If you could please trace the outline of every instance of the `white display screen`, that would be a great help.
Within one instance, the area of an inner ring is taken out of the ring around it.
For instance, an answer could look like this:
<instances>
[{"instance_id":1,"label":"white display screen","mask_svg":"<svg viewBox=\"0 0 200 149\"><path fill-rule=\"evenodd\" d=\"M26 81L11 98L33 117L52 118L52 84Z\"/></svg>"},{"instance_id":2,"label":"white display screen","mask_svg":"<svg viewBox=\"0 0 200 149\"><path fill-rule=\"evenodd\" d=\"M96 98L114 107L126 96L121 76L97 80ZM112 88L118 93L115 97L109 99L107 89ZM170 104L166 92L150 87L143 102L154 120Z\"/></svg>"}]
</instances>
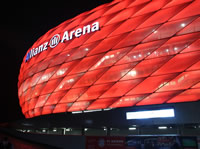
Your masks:
<instances>
[{"instance_id":1,"label":"white display screen","mask_svg":"<svg viewBox=\"0 0 200 149\"><path fill-rule=\"evenodd\" d=\"M171 117L175 117L174 110L175 109L164 109L160 110L151 110L143 111L131 112L127 112L126 115L126 119L142 119L157 118L164 118Z\"/></svg>"}]
</instances>

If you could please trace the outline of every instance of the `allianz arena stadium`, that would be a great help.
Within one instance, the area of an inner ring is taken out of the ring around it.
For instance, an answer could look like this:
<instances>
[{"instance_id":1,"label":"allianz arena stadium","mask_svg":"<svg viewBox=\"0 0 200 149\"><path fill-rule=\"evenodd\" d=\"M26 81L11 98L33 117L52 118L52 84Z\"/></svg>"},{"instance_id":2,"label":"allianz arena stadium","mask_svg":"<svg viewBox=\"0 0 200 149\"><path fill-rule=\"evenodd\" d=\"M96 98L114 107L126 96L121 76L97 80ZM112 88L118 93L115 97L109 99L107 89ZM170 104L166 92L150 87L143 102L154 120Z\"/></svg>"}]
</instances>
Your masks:
<instances>
[{"instance_id":1,"label":"allianz arena stadium","mask_svg":"<svg viewBox=\"0 0 200 149\"><path fill-rule=\"evenodd\" d=\"M18 92L19 100L22 111L26 118L30 118L42 115L67 112L90 111L150 105L154 105L200 101L200 0L115 0L110 3L104 4L64 22L50 30L36 41L28 50L21 65L18 84Z\"/></svg>"}]
</instances>

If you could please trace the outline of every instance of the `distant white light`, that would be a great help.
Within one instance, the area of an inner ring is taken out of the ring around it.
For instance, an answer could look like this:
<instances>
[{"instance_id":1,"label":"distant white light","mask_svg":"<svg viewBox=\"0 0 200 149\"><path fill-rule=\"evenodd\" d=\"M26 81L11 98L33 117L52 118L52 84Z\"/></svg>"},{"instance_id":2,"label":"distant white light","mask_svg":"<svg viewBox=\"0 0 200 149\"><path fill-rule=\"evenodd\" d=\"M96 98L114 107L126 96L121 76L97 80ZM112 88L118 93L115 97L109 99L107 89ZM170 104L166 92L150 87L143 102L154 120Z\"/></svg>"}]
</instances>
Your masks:
<instances>
[{"instance_id":1,"label":"distant white light","mask_svg":"<svg viewBox=\"0 0 200 149\"><path fill-rule=\"evenodd\" d=\"M71 128L66 128L68 129L64 129L69 132L70 130L71 132Z\"/></svg>"},{"instance_id":2,"label":"distant white light","mask_svg":"<svg viewBox=\"0 0 200 149\"><path fill-rule=\"evenodd\" d=\"M60 70L58 71L57 72L58 77L59 76L64 74L66 72L64 70Z\"/></svg>"},{"instance_id":3,"label":"distant white light","mask_svg":"<svg viewBox=\"0 0 200 149\"><path fill-rule=\"evenodd\" d=\"M88 131L88 128L84 128L84 131Z\"/></svg>"},{"instance_id":4,"label":"distant white light","mask_svg":"<svg viewBox=\"0 0 200 149\"><path fill-rule=\"evenodd\" d=\"M43 128L42 132L46 132L45 128L44 130Z\"/></svg>"},{"instance_id":5,"label":"distant white light","mask_svg":"<svg viewBox=\"0 0 200 149\"><path fill-rule=\"evenodd\" d=\"M134 127L130 127L129 130L136 130L136 128Z\"/></svg>"},{"instance_id":6,"label":"distant white light","mask_svg":"<svg viewBox=\"0 0 200 149\"><path fill-rule=\"evenodd\" d=\"M174 47L174 50L178 50L178 48L176 47Z\"/></svg>"},{"instance_id":7,"label":"distant white light","mask_svg":"<svg viewBox=\"0 0 200 149\"><path fill-rule=\"evenodd\" d=\"M94 112L103 111L101 109L98 109L94 110L85 110L84 113Z\"/></svg>"},{"instance_id":8,"label":"distant white light","mask_svg":"<svg viewBox=\"0 0 200 149\"><path fill-rule=\"evenodd\" d=\"M167 126L159 126L158 129L167 129Z\"/></svg>"},{"instance_id":9,"label":"distant white light","mask_svg":"<svg viewBox=\"0 0 200 149\"><path fill-rule=\"evenodd\" d=\"M128 112L126 113L126 117L128 120L131 119L141 119L156 118L160 118L173 117L175 116L174 111L174 109L165 109L161 110L152 110L144 111L132 112Z\"/></svg>"},{"instance_id":10,"label":"distant white light","mask_svg":"<svg viewBox=\"0 0 200 149\"><path fill-rule=\"evenodd\" d=\"M102 110L107 111L112 110L112 108L111 108L107 108Z\"/></svg>"},{"instance_id":11,"label":"distant white light","mask_svg":"<svg viewBox=\"0 0 200 149\"><path fill-rule=\"evenodd\" d=\"M183 23L182 22L181 27L185 27L185 23Z\"/></svg>"},{"instance_id":12,"label":"distant white light","mask_svg":"<svg viewBox=\"0 0 200 149\"><path fill-rule=\"evenodd\" d=\"M53 129L53 132L56 132L57 130L58 129Z\"/></svg>"},{"instance_id":13,"label":"distant white light","mask_svg":"<svg viewBox=\"0 0 200 149\"><path fill-rule=\"evenodd\" d=\"M136 76L137 74L138 73L134 70L131 71L127 73L131 76Z\"/></svg>"},{"instance_id":14,"label":"distant white light","mask_svg":"<svg viewBox=\"0 0 200 149\"><path fill-rule=\"evenodd\" d=\"M76 111L72 112L72 114L78 114L83 112L81 111Z\"/></svg>"}]
</instances>

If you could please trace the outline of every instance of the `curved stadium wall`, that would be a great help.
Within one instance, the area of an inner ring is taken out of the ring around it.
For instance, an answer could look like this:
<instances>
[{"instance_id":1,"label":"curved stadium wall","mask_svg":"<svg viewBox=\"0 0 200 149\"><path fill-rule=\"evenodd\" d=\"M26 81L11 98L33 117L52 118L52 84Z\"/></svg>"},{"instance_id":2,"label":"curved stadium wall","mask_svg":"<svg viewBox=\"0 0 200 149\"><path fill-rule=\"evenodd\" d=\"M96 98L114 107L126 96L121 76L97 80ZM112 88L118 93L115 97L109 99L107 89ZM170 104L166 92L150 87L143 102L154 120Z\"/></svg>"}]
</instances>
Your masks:
<instances>
[{"instance_id":1,"label":"curved stadium wall","mask_svg":"<svg viewBox=\"0 0 200 149\"><path fill-rule=\"evenodd\" d=\"M182 102L200 101L200 0L115 0L110 3L102 5L90 11L85 12L71 19L66 21L49 31L36 41L26 54L21 65L18 84L18 92L19 100L22 111L26 118L55 113L102 109L160 104Z\"/></svg>"}]
</instances>

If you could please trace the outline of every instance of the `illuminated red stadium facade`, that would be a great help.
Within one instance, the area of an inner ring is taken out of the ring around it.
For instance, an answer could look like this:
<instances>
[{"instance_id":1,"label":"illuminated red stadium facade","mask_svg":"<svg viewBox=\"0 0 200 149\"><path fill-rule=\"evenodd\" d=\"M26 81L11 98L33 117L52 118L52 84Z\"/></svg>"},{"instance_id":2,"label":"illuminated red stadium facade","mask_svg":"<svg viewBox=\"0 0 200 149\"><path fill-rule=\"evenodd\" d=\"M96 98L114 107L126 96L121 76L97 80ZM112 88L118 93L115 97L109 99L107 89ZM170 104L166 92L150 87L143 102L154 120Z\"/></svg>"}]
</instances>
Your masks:
<instances>
[{"instance_id":1,"label":"illuminated red stadium facade","mask_svg":"<svg viewBox=\"0 0 200 149\"><path fill-rule=\"evenodd\" d=\"M196 101L200 100L200 0L114 0L113 2L102 5L90 11L81 14L71 19L66 21L49 31L36 41L28 51L22 62L19 76L18 89L18 95L23 114L28 118L47 114L78 111L102 109L148 105L171 103Z\"/></svg>"}]
</instances>

